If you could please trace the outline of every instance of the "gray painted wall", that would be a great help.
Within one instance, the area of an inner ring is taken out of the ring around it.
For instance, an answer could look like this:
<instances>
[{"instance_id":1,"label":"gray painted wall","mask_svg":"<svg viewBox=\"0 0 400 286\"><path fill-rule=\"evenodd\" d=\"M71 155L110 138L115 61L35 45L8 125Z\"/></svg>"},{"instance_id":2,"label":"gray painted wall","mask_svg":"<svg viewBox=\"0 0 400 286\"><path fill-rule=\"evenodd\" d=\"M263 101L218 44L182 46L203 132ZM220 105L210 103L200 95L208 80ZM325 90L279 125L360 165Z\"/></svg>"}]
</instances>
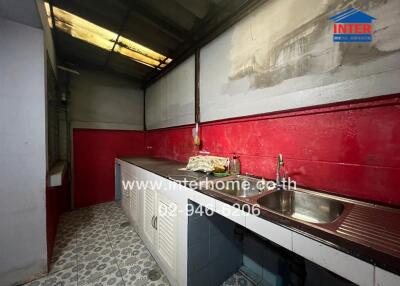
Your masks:
<instances>
[{"instance_id":1,"label":"gray painted wall","mask_svg":"<svg viewBox=\"0 0 400 286\"><path fill-rule=\"evenodd\" d=\"M314 0L271 0L201 50L200 96L201 100L201 121L207 121L270 112L396 93L400 91L400 20L400 0L378 1L352 1L352 6L368 13L377 18L373 26L374 34L374 42L362 44L332 43L333 24L327 19L345 8L345 1L339 0L326 1Z\"/></svg>"},{"instance_id":2,"label":"gray painted wall","mask_svg":"<svg viewBox=\"0 0 400 286\"><path fill-rule=\"evenodd\" d=\"M16 1L8 0L0 0L0 17L17 22L23 24L38 28L42 28L42 25L37 8L37 4L35 0L20 0Z\"/></svg>"},{"instance_id":3,"label":"gray painted wall","mask_svg":"<svg viewBox=\"0 0 400 286\"><path fill-rule=\"evenodd\" d=\"M24 281L47 271L46 229L45 206L46 150L45 111L45 53L43 31L39 29L34 28L0 18L0 33L5 40L0 41L0 168L0 285L12 285L18 281Z\"/></svg>"},{"instance_id":4,"label":"gray painted wall","mask_svg":"<svg viewBox=\"0 0 400 286\"><path fill-rule=\"evenodd\" d=\"M144 108L143 97L143 90L133 81L124 77L94 69L79 69L80 75L71 75L70 92L71 90L70 107L70 117L72 128L118 129L121 130L143 130L143 112Z\"/></svg>"},{"instance_id":5,"label":"gray painted wall","mask_svg":"<svg viewBox=\"0 0 400 286\"><path fill-rule=\"evenodd\" d=\"M194 56L192 56L148 88L146 91L146 125L148 129L154 129L194 123L195 111L194 103L195 93L195 61Z\"/></svg>"}]
</instances>

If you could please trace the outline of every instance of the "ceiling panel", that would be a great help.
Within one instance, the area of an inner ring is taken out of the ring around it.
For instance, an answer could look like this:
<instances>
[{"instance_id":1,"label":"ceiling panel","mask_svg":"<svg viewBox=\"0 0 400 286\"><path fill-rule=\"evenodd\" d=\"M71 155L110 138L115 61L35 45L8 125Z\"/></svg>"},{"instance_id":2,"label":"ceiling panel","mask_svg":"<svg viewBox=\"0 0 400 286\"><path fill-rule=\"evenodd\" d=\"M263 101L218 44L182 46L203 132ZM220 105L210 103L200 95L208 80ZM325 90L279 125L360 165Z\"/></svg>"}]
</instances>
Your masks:
<instances>
[{"instance_id":1,"label":"ceiling panel","mask_svg":"<svg viewBox=\"0 0 400 286\"><path fill-rule=\"evenodd\" d=\"M213 4L213 2L204 0L174 0L197 17L201 19L205 17L209 11Z\"/></svg>"},{"instance_id":2,"label":"ceiling panel","mask_svg":"<svg viewBox=\"0 0 400 286\"><path fill-rule=\"evenodd\" d=\"M144 2L148 5L149 9L153 9L157 11L163 15L168 19L173 21L188 31L190 31L195 24L199 19L196 15L192 13L188 10L183 7L178 3L172 0L167 1L151 0L139 0ZM203 0L207 2L209 0Z\"/></svg>"},{"instance_id":3,"label":"ceiling panel","mask_svg":"<svg viewBox=\"0 0 400 286\"><path fill-rule=\"evenodd\" d=\"M140 17L130 16L121 34L125 37L135 41L157 52L167 56L171 54L177 48L179 44L176 40L153 25L148 23Z\"/></svg>"},{"instance_id":4,"label":"ceiling panel","mask_svg":"<svg viewBox=\"0 0 400 286\"><path fill-rule=\"evenodd\" d=\"M136 77L144 78L153 68L143 65L132 60L127 61L125 57L114 53L110 58L108 65L112 68L121 71L123 71L129 75Z\"/></svg>"},{"instance_id":5,"label":"ceiling panel","mask_svg":"<svg viewBox=\"0 0 400 286\"><path fill-rule=\"evenodd\" d=\"M172 64L167 65L166 72L180 62L196 48L206 42L208 36L213 37L213 31L226 30L225 26L231 25L240 18L246 7L252 7L257 3L261 3L268 0L135 0L52 0L53 5L99 26L140 44L154 51L173 59ZM100 67L109 68L120 73L126 74L134 78L141 78L145 84L160 76L161 71L136 62L127 57L114 52L109 52L72 37L67 34L73 32L64 28L65 33L58 28L55 31L55 46L61 61L73 61L77 64L89 63ZM231 24L226 24L228 18L235 19Z\"/></svg>"},{"instance_id":6,"label":"ceiling panel","mask_svg":"<svg viewBox=\"0 0 400 286\"><path fill-rule=\"evenodd\" d=\"M87 20L111 31L117 33L119 32L120 28L127 11L125 7L121 5L116 5L120 2L116 1L104 0L100 1L90 0L66 0L54 0L53 5L69 12Z\"/></svg>"},{"instance_id":7,"label":"ceiling panel","mask_svg":"<svg viewBox=\"0 0 400 286\"><path fill-rule=\"evenodd\" d=\"M70 35L63 33L58 33L57 38L57 42L58 52L64 60L74 60L74 64L79 64L82 62L86 62L98 65L104 65L106 61L109 54L107 51L72 37Z\"/></svg>"}]
</instances>

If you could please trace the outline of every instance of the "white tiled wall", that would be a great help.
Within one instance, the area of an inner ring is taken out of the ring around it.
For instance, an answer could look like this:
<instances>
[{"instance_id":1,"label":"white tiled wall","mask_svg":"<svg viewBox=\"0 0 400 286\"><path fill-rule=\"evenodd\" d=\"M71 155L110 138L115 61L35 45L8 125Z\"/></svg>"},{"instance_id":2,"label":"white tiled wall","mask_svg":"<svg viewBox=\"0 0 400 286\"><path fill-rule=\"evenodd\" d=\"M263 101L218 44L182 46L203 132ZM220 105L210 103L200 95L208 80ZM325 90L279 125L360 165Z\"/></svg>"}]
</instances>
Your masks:
<instances>
[{"instance_id":1,"label":"white tiled wall","mask_svg":"<svg viewBox=\"0 0 400 286\"><path fill-rule=\"evenodd\" d=\"M254 232L287 249L292 251L292 233L290 230L286 229L254 215L249 215L246 219L246 227Z\"/></svg>"}]
</instances>

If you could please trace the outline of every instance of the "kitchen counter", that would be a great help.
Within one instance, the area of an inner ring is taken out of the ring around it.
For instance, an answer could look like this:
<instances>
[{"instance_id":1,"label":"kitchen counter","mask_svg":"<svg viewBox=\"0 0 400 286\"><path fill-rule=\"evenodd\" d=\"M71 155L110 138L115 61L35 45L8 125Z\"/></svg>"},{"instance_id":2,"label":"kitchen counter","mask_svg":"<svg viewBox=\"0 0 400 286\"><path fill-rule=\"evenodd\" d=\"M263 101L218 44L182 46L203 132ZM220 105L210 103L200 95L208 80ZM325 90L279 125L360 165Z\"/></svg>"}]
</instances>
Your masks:
<instances>
[{"instance_id":1,"label":"kitchen counter","mask_svg":"<svg viewBox=\"0 0 400 286\"><path fill-rule=\"evenodd\" d=\"M400 210L335 196L329 196L334 199L347 203L350 207L339 219L332 223L324 225L320 224L309 223L284 216L275 212L260 208L260 217L273 223L326 245L358 258L362 260L394 273L400 274ZM183 175L188 175L198 177L205 177L202 173L179 170L186 166L186 164L170 160L145 157L136 157L134 158L120 158L120 160L127 162L153 173L168 179L170 176ZM216 191L197 189L195 190L225 203L232 205L254 204L256 200L237 198Z\"/></svg>"}]
</instances>

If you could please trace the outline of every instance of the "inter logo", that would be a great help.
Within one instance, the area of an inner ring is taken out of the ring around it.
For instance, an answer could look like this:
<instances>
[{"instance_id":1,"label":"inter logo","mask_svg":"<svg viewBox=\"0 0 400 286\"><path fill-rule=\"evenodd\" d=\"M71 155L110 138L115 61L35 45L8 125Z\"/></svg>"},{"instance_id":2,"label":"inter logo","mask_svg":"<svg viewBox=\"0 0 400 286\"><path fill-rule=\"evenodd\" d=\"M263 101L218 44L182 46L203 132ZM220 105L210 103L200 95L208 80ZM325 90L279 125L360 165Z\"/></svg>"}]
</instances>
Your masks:
<instances>
[{"instance_id":1,"label":"inter logo","mask_svg":"<svg viewBox=\"0 0 400 286\"><path fill-rule=\"evenodd\" d=\"M333 37L334 42L372 42L372 23L376 18L354 8L350 8L329 18L334 22Z\"/></svg>"}]
</instances>

